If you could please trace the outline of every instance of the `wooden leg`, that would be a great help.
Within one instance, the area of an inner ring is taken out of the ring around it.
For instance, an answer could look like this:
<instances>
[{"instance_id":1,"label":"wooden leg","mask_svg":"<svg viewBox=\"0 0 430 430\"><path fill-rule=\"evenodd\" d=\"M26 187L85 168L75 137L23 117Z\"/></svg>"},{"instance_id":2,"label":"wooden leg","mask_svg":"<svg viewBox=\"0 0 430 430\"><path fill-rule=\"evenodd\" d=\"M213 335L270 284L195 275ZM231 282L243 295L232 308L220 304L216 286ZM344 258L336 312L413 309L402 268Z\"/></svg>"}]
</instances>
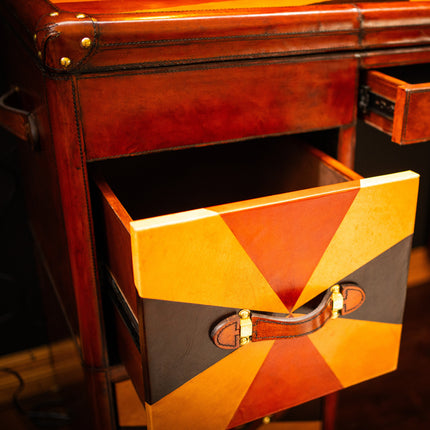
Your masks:
<instances>
[{"instance_id":1,"label":"wooden leg","mask_svg":"<svg viewBox=\"0 0 430 430\"><path fill-rule=\"evenodd\" d=\"M324 398L323 413L323 430L335 430L336 424L336 420L338 400L338 393L336 392L329 395Z\"/></svg>"},{"instance_id":2,"label":"wooden leg","mask_svg":"<svg viewBox=\"0 0 430 430\"><path fill-rule=\"evenodd\" d=\"M355 155L356 139L356 125L354 124L352 125L346 126L339 129L338 144L338 154L337 159L341 162L346 166L352 169L354 168Z\"/></svg>"},{"instance_id":3,"label":"wooden leg","mask_svg":"<svg viewBox=\"0 0 430 430\"><path fill-rule=\"evenodd\" d=\"M92 429L103 430L112 430L117 427L109 372L102 304L98 281L97 261L95 252L86 159L77 96L76 82L73 78L69 80L46 80L48 106L50 111L55 113L55 121L51 121L52 139L55 151L56 166L69 254L70 265L79 331L79 340L89 397L88 401L92 411L92 417L88 417L88 422L93 419Z\"/></svg>"},{"instance_id":4,"label":"wooden leg","mask_svg":"<svg viewBox=\"0 0 430 430\"><path fill-rule=\"evenodd\" d=\"M113 390L110 378L109 371L105 369L100 370L88 368L85 370L85 374L88 390L89 388L89 400L92 413L92 428L97 429L117 429L115 404L112 390Z\"/></svg>"}]
</instances>

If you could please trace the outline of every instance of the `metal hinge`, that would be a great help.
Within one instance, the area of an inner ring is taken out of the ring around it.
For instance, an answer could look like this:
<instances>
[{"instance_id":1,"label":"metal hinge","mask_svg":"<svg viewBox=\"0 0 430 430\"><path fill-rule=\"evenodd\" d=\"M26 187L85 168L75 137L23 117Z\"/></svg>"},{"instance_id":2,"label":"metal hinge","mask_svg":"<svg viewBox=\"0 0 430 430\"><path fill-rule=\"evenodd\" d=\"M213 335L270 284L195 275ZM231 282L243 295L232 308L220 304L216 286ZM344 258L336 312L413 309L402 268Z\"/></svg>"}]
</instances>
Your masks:
<instances>
[{"instance_id":1,"label":"metal hinge","mask_svg":"<svg viewBox=\"0 0 430 430\"><path fill-rule=\"evenodd\" d=\"M395 106L395 102L392 101L382 96L371 91L371 88L367 85L362 85L360 88L359 95L358 108L362 115L366 115L371 111L383 116L391 120L393 119L394 115Z\"/></svg>"},{"instance_id":2,"label":"metal hinge","mask_svg":"<svg viewBox=\"0 0 430 430\"><path fill-rule=\"evenodd\" d=\"M336 284L331 288L332 312L332 319L336 319L340 314L343 308L344 304L344 299L342 294L340 291L340 286Z\"/></svg>"},{"instance_id":3,"label":"metal hinge","mask_svg":"<svg viewBox=\"0 0 430 430\"><path fill-rule=\"evenodd\" d=\"M248 309L244 309L239 312L240 322L240 346L246 345L249 342L252 335L252 321L250 317L251 313Z\"/></svg>"}]
</instances>

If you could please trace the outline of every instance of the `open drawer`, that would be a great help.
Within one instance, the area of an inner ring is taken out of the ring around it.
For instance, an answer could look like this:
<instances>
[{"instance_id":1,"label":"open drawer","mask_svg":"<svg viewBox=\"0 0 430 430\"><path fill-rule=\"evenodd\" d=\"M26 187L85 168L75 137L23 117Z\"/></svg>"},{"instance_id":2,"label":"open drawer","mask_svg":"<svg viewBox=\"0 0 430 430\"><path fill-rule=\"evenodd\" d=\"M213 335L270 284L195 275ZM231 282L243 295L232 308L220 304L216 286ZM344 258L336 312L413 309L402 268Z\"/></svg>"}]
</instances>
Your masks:
<instances>
[{"instance_id":1,"label":"open drawer","mask_svg":"<svg viewBox=\"0 0 430 430\"><path fill-rule=\"evenodd\" d=\"M392 141L401 144L408 144L426 141L430 140L430 124L426 119L430 114L430 81L428 72L430 65L426 64L415 65L367 71L364 80L364 85L361 89L360 107L364 115L364 120L369 124L391 135Z\"/></svg>"},{"instance_id":2,"label":"open drawer","mask_svg":"<svg viewBox=\"0 0 430 430\"><path fill-rule=\"evenodd\" d=\"M418 185L418 175L409 171L365 180L322 152L289 138L281 137L153 154L105 164L96 176L103 209L107 264L118 305L140 349L139 370L129 370L146 405L149 429L230 428L396 369ZM144 377L144 394L137 379Z\"/></svg>"}]
</instances>

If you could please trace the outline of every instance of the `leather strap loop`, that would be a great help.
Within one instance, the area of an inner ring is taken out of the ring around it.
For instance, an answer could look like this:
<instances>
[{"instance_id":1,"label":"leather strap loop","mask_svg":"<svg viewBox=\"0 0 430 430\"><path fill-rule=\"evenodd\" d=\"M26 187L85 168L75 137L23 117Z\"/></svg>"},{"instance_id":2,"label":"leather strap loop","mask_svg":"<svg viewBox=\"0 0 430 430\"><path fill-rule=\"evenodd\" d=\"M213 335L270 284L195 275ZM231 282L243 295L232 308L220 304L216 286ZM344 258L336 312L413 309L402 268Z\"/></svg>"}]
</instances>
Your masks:
<instances>
[{"instance_id":1,"label":"leather strap loop","mask_svg":"<svg viewBox=\"0 0 430 430\"><path fill-rule=\"evenodd\" d=\"M14 88L0 97L0 127L4 128L22 140L30 143L32 149L36 149L39 141L39 136L35 118L33 113L11 106L8 102L19 94L19 88Z\"/></svg>"},{"instance_id":2,"label":"leather strap loop","mask_svg":"<svg viewBox=\"0 0 430 430\"><path fill-rule=\"evenodd\" d=\"M252 323L252 333L249 339L253 342L274 339L285 339L307 335L323 327L328 320L338 315L333 308L334 297L332 287L326 293L320 303L312 312L302 316L294 317L274 316L251 312L249 318ZM241 338L241 318L238 313L224 319L215 326L211 333L211 337L214 341L215 345L223 349L235 349L245 342ZM339 315L345 315L356 310L361 306L365 299L365 294L362 288L354 284L345 284L339 286L339 291L343 298L343 305Z\"/></svg>"}]
</instances>

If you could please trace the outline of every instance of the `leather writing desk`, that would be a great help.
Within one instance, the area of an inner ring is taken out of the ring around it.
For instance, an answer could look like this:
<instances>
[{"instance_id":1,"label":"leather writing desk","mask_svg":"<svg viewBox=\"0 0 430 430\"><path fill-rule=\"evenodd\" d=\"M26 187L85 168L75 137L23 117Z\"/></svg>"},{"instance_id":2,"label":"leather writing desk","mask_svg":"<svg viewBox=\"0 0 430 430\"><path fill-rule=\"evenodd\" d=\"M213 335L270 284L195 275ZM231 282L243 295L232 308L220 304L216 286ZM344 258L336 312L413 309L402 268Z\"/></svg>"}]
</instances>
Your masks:
<instances>
[{"instance_id":1,"label":"leather writing desk","mask_svg":"<svg viewBox=\"0 0 430 430\"><path fill-rule=\"evenodd\" d=\"M3 1L1 8L7 40L12 40L5 48L11 84L19 88L21 112L3 113L2 123L31 144L22 146L22 162L32 229L45 265L57 289L74 332L78 337L94 404L94 417L97 428L115 428L112 389L112 367L106 349L106 342L115 342L105 331L104 313L101 305L100 270L96 256L106 254L94 231L98 224L96 203L90 191L92 173L120 170L119 159L126 159L122 172L128 172L134 155L154 153L153 165L181 176L176 157L157 160L156 153L228 142L226 152L213 155L223 161L216 174L224 174L226 159L248 152L248 146L241 142L260 138L316 132L319 144L335 142L337 157L343 166L318 154L330 175L354 181L362 181L353 171L357 117L392 135L395 142L402 144L428 140L429 125L417 119L417 113L429 111L428 83L416 78L392 76L376 69L411 66L424 65L430 61L430 2L346 3L329 2L309 5L305 2L271 1L190 2L92 1ZM117 213L107 212L107 241L112 240L119 249L107 252L108 263L128 305L130 320L143 330L139 296L131 272L130 241L120 226L131 218L99 178L105 200ZM413 185L399 205L406 223L377 250L365 257L370 259L412 235L417 179L413 173L399 178ZM118 319L123 361L143 398L142 360L131 336ZM219 198L153 212L149 216L287 192L270 184L260 192L233 194L232 201ZM191 170L204 161L197 155L194 163L181 158L182 165ZM333 184L325 179L299 186L305 188ZM241 423L240 417L230 422L224 417L218 428ZM399 268L405 284L407 251ZM176 181L175 176L159 189L163 193ZM186 191L194 181L188 179L182 185ZM258 151L250 154L252 162L259 160ZM220 213L239 210L235 207L219 209ZM361 182L357 189L367 187L371 182ZM269 307L271 311L280 312L280 307ZM189 296L177 300L189 302Z\"/></svg>"}]
</instances>

